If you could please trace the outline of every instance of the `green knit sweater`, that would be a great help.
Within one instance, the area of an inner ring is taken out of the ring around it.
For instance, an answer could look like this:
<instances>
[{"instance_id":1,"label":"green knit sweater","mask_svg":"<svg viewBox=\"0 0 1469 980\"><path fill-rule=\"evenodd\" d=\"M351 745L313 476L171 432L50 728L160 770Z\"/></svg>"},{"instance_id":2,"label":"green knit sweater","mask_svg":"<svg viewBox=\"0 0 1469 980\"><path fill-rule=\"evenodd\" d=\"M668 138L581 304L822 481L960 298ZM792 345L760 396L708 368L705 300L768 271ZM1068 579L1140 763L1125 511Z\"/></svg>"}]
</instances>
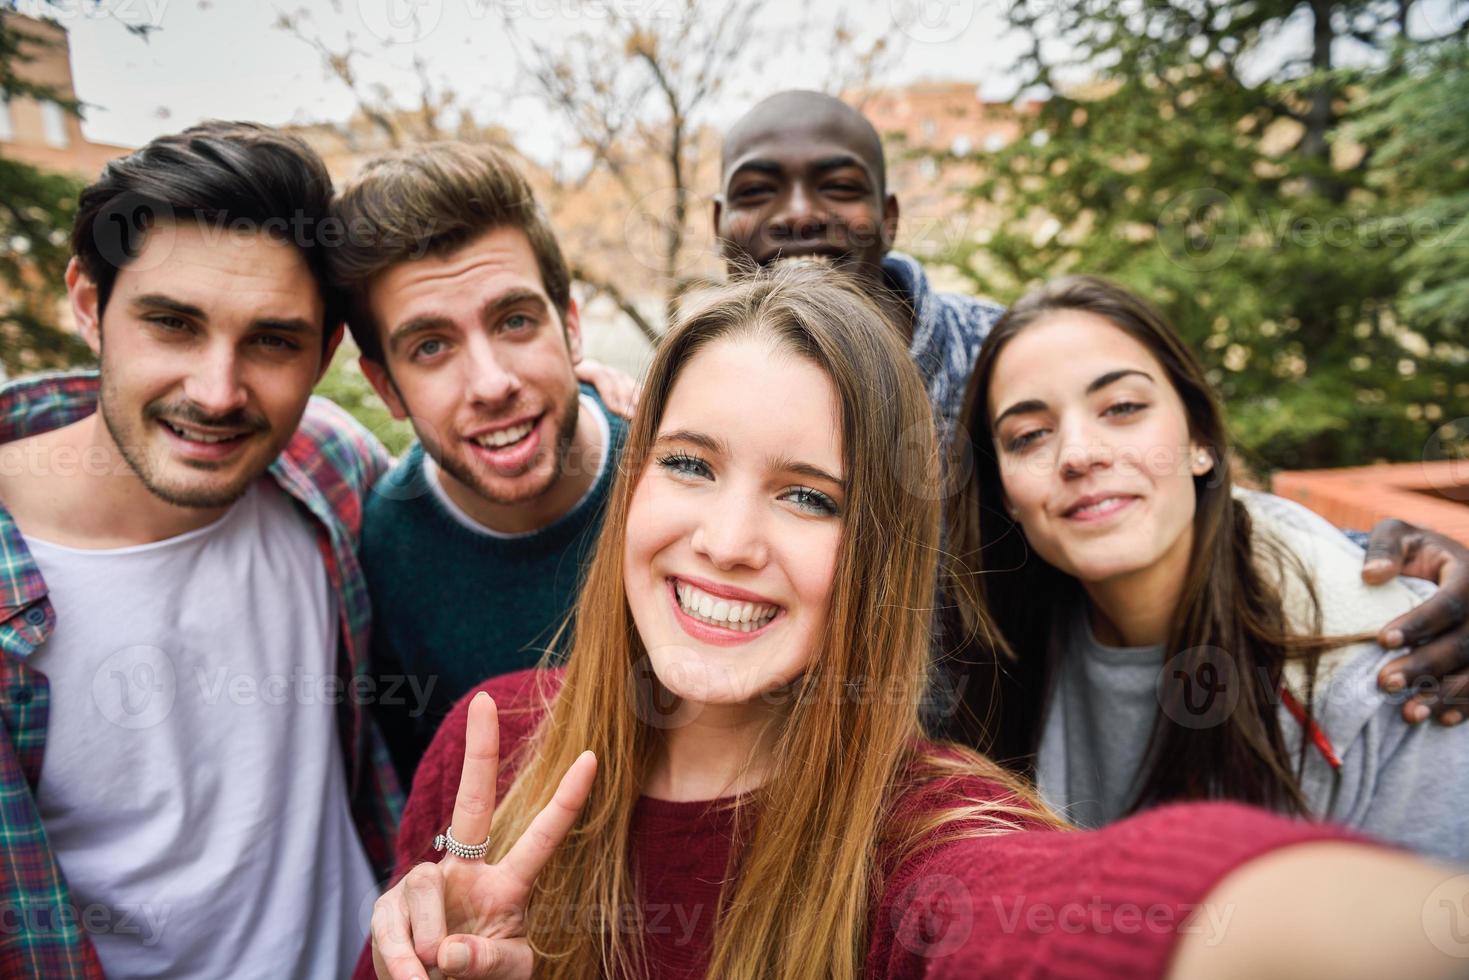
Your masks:
<instances>
[{"instance_id":1,"label":"green knit sweater","mask_svg":"<svg viewBox=\"0 0 1469 980\"><path fill-rule=\"evenodd\" d=\"M589 387L582 388L608 420L609 452L593 487L574 509L547 527L529 534L505 537L473 529L449 511L428 481L422 445L417 443L378 484L366 505L360 555L372 603L372 664L377 680L372 708L405 788L444 715L463 694L489 678L534 666L573 609L585 566L599 535L609 490L625 440L626 422L604 408Z\"/></svg>"}]
</instances>

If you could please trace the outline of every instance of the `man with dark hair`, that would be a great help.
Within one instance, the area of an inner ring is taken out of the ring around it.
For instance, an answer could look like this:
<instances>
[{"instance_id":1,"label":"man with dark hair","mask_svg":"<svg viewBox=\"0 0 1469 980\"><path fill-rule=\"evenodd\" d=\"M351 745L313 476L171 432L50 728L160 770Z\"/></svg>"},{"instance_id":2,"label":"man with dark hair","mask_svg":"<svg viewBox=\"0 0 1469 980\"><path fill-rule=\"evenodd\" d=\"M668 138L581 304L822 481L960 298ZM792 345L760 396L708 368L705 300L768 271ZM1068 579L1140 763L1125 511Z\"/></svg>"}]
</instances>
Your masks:
<instances>
[{"instance_id":1,"label":"man with dark hair","mask_svg":"<svg viewBox=\"0 0 1469 980\"><path fill-rule=\"evenodd\" d=\"M981 344L1004 310L999 305L968 296L934 291L920 262L893 249L899 221L899 200L887 185L881 136L861 113L830 95L808 91L782 91L760 102L730 127L722 146L721 187L712 208L714 231L731 272L787 260L825 262L844 268L869 287L909 339L910 351L927 387L946 459L967 443L958 425L967 383ZM1415 723L1434 713L1444 723L1459 723L1469 712L1469 549L1442 535L1391 519L1379 523L1366 543L1364 577L1378 583L1400 573L1428 578L1440 584L1440 592L1418 609L1385 625L1379 639L1386 648L1417 645L1413 655L1385 664L1379 679L1388 690L1423 681L1420 694L1404 705L1404 718ZM962 479L968 474L950 470L947 480Z\"/></svg>"},{"instance_id":2,"label":"man with dark hair","mask_svg":"<svg viewBox=\"0 0 1469 980\"><path fill-rule=\"evenodd\" d=\"M364 941L364 910L387 863L399 792L391 768L371 762L371 728L363 713L368 607L353 551L364 495L388 462L380 446L340 409L309 397L342 333L337 304L323 274L331 182L319 158L301 141L257 125L213 122L161 138L113 164L81 195L66 283L76 326L101 359L100 372L33 378L0 389L0 824L8 856L0 865L0 975L277 977L341 975Z\"/></svg>"},{"instance_id":3,"label":"man with dark hair","mask_svg":"<svg viewBox=\"0 0 1469 980\"><path fill-rule=\"evenodd\" d=\"M366 509L361 555L374 610L373 657L376 671L408 677L410 685L426 693L428 711L415 713L405 704L381 703L375 709L401 777L409 781L439 722L460 696L487 678L533 665L573 607L584 563L597 536L626 427L589 385L578 386L582 331L567 264L528 183L506 156L490 148L440 142L372 160L339 194L333 211L349 235L332 257L337 279L350 295L350 326L363 354L361 367L396 418L409 418L420 440L379 484Z\"/></svg>"}]
</instances>

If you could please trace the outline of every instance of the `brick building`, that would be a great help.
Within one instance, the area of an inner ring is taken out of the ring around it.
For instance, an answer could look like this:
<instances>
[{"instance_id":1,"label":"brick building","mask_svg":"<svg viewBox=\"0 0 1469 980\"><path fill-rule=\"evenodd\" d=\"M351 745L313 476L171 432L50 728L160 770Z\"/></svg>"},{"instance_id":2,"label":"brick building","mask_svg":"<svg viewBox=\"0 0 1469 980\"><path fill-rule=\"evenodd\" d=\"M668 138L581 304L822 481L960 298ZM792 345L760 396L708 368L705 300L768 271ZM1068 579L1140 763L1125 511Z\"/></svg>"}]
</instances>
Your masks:
<instances>
[{"instance_id":1,"label":"brick building","mask_svg":"<svg viewBox=\"0 0 1469 980\"><path fill-rule=\"evenodd\" d=\"M108 161L131 152L132 148L89 140L82 131L80 120L52 101L19 96L10 100L0 100L0 156L24 162L38 168L68 174L86 180L95 179ZM66 30L57 24L12 13L0 12L3 29L36 39L22 43L21 51L30 60L18 61L12 66L17 79L48 87L65 99L76 99Z\"/></svg>"}]
</instances>

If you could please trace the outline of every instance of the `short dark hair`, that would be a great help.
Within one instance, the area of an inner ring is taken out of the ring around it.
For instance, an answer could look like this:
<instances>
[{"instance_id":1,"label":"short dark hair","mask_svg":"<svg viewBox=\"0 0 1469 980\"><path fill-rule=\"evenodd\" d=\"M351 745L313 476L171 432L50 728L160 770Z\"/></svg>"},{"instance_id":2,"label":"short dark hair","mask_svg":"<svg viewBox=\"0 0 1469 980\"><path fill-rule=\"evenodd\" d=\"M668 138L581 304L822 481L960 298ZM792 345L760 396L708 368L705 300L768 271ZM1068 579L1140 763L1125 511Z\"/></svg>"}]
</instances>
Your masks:
<instances>
[{"instance_id":1,"label":"short dark hair","mask_svg":"<svg viewBox=\"0 0 1469 980\"><path fill-rule=\"evenodd\" d=\"M324 345L345 316L339 294L331 285L322 238L329 238L331 179L321 158L300 138L260 124L214 120L158 138L125 157L109 162L98 180L82 190L72 234L72 249L84 272L97 285L99 314L105 309L119 271L139 255L148 229L158 222L191 219L225 229L250 228L292 242L304 256L325 304Z\"/></svg>"},{"instance_id":2,"label":"short dark hair","mask_svg":"<svg viewBox=\"0 0 1469 980\"><path fill-rule=\"evenodd\" d=\"M450 141L421 145L390 152L368 162L357 176L344 186L333 203L333 214L345 232L343 243L330 253L334 282L347 293L348 325L364 358L385 363L380 327L372 317L366 295L373 279L390 267L419 257L447 255L478 235L502 227L517 227L528 237L547 296L564 321L571 299L569 269L546 215L539 206L528 181L507 155L491 147Z\"/></svg>"}]
</instances>

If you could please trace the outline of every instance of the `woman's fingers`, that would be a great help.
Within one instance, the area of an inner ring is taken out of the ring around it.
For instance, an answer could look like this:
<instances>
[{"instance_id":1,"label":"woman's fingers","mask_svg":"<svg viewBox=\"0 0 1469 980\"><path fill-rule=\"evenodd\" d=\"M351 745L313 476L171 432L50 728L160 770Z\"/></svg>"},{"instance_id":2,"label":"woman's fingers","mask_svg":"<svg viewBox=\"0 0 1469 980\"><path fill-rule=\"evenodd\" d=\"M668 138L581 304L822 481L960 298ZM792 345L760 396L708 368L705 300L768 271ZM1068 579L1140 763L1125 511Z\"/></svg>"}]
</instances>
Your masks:
<instances>
[{"instance_id":1,"label":"woman's fingers","mask_svg":"<svg viewBox=\"0 0 1469 980\"><path fill-rule=\"evenodd\" d=\"M565 774L551 800L535 817L499 865L528 890L556 848L567 836L589 796L596 772L596 756L587 750L579 756Z\"/></svg>"},{"instance_id":2,"label":"woman's fingers","mask_svg":"<svg viewBox=\"0 0 1469 980\"><path fill-rule=\"evenodd\" d=\"M492 939L471 935L455 935L448 938L442 946L437 963L440 970L456 980L527 980L532 976L533 954L525 939Z\"/></svg>"},{"instance_id":3,"label":"woman's fingers","mask_svg":"<svg viewBox=\"0 0 1469 980\"><path fill-rule=\"evenodd\" d=\"M498 764L498 723L495 703L487 693L481 692L474 697L469 705L463 770L450 824L455 840L467 846L479 845L487 838L494 813ZM460 860L450 855L444 860Z\"/></svg>"},{"instance_id":4,"label":"woman's fingers","mask_svg":"<svg viewBox=\"0 0 1469 980\"><path fill-rule=\"evenodd\" d=\"M425 980L428 972L415 951L409 926L409 914L402 883L378 898L374 906L371 921L371 939L374 968L379 980Z\"/></svg>"},{"instance_id":5,"label":"woman's fingers","mask_svg":"<svg viewBox=\"0 0 1469 980\"><path fill-rule=\"evenodd\" d=\"M416 956L422 963L433 964L437 958L439 945L447 933L445 906L445 889L443 877L438 865L426 863L416 866L403 878L402 887L408 912L411 941Z\"/></svg>"}]
</instances>

